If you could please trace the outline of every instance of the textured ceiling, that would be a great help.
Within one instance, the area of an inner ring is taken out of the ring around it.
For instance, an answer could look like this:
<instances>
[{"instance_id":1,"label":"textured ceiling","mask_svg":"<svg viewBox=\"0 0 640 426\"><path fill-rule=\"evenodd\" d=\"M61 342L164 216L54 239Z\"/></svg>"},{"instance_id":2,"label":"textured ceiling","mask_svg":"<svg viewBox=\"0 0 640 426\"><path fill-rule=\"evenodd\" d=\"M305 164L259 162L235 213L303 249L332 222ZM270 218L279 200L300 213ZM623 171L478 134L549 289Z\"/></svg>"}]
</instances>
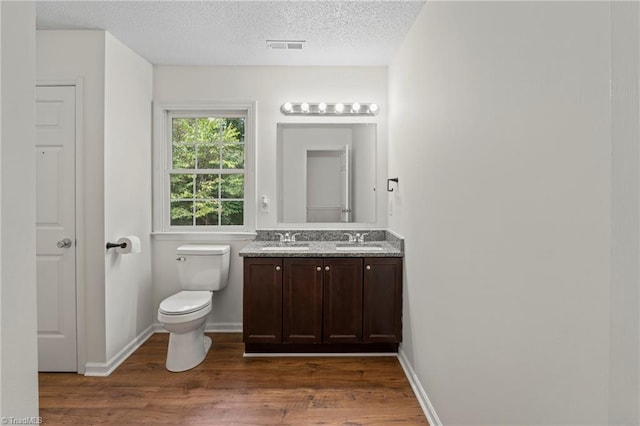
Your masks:
<instances>
[{"instance_id":1,"label":"textured ceiling","mask_svg":"<svg viewBox=\"0 0 640 426\"><path fill-rule=\"evenodd\" d=\"M424 0L386 1L382 0L372 1L359 0L341 1L156 1L39 1L36 5L37 29L105 29L153 64L198 65L335 65L370 66L387 65L423 6ZM269 50L265 41L274 39L306 40L306 47L301 51Z\"/></svg>"}]
</instances>

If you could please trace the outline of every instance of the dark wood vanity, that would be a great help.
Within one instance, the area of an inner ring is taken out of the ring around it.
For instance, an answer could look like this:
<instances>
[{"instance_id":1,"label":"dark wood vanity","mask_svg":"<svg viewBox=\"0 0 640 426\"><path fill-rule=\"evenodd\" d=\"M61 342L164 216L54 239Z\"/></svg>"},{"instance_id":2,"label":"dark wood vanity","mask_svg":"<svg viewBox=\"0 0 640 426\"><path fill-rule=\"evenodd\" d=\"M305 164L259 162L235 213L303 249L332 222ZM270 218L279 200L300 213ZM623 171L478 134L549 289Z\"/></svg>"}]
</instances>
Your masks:
<instances>
[{"instance_id":1,"label":"dark wood vanity","mask_svg":"<svg viewBox=\"0 0 640 426\"><path fill-rule=\"evenodd\" d=\"M243 335L246 353L265 352L396 352L402 337L402 257L356 257L244 257L243 321Z\"/></svg>"}]
</instances>

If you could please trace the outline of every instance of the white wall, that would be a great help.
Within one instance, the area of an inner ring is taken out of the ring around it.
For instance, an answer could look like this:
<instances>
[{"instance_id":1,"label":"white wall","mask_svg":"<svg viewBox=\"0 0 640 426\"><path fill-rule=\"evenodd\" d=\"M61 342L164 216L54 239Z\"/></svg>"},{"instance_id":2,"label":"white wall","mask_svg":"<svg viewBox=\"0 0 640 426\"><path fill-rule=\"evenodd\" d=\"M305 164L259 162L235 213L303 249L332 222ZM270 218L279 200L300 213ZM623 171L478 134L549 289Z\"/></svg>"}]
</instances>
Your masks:
<instances>
[{"instance_id":1,"label":"white wall","mask_svg":"<svg viewBox=\"0 0 640 426\"><path fill-rule=\"evenodd\" d=\"M36 64L37 80L40 82L81 79L83 88L82 134L80 140L82 155L83 174L80 178L84 189L80 195L84 225L82 231L83 241L78 241L77 249L84 257L84 276L78 277L79 285L85 285L85 335L86 349L85 362L106 362L105 300L104 203L104 163L105 35L105 31L38 31L36 33L37 55Z\"/></svg>"},{"instance_id":2,"label":"white wall","mask_svg":"<svg viewBox=\"0 0 640 426\"><path fill-rule=\"evenodd\" d=\"M277 223L276 158L277 122L329 122L325 117L312 119L296 117L285 117L280 112L281 105L287 101L296 102L300 101L336 103L358 101L363 103L374 102L380 105L380 113L377 117L349 118L349 122L377 122L378 138L377 171L386 170L387 134L387 72L385 68L367 67L360 68L340 67L199 67L154 66L154 102L207 101L257 101L257 196L266 195L271 201L270 213L257 212L257 229L287 227ZM205 237L196 243L231 244L231 269L228 287L213 296L214 311L208 322L210 329L240 329L242 318L242 261L236 254L248 241L211 239ZM175 250L178 245L193 241L185 237L156 237L152 241L152 259L154 306L156 311L163 298L180 290L175 264ZM379 197L377 212L377 227L386 228L386 196ZM382 171L378 177L377 188L383 188L386 178ZM323 225L313 224L315 228Z\"/></svg>"},{"instance_id":3,"label":"white wall","mask_svg":"<svg viewBox=\"0 0 640 426\"><path fill-rule=\"evenodd\" d=\"M80 178L83 188L79 196L83 206L83 239L77 248L84 251L84 276L79 277L79 286L84 286L84 314L86 323L78 326L85 331L86 353L84 362L99 365L106 363L143 331L153 323L149 234L151 226L151 99L153 70L151 65L105 31L37 31L37 81L81 81L83 92L82 124L83 130L80 140L83 170ZM119 256L105 250L105 242L130 234L138 235L142 242L142 254Z\"/></svg>"},{"instance_id":4,"label":"white wall","mask_svg":"<svg viewBox=\"0 0 640 426\"><path fill-rule=\"evenodd\" d=\"M118 255L114 250L107 251L105 263L105 292L106 358L110 359L153 323L151 277L151 250L150 243L151 221L151 121L153 66L107 32L105 42L105 89L104 190L105 224L103 241L115 242L120 236L135 235L141 239L141 254Z\"/></svg>"},{"instance_id":5,"label":"white wall","mask_svg":"<svg viewBox=\"0 0 640 426\"><path fill-rule=\"evenodd\" d=\"M406 238L404 336L403 348L443 424L607 424L608 402L611 200L611 122L609 90L610 27L608 3L427 2L389 69L389 172L399 177L398 189L391 195L394 205L389 227Z\"/></svg>"},{"instance_id":6,"label":"white wall","mask_svg":"<svg viewBox=\"0 0 640 426\"><path fill-rule=\"evenodd\" d=\"M0 417L7 420L11 417L19 418L38 415L37 349L37 339L35 255L35 164L34 159L35 131L35 5L30 2L1 2L0 6L1 74L0 190L0 264L1 268L0 279Z\"/></svg>"},{"instance_id":7,"label":"white wall","mask_svg":"<svg viewBox=\"0 0 640 426\"><path fill-rule=\"evenodd\" d=\"M640 257L640 117L639 99L640 73L640 8L637 2L614 2L611 6L611 20L612 142L612 250L610 351L609 408L609 424L640 424L639 366L640 362L640 311L639 307Z\"/></svg>"},{"instance_id":8,"label":"white wall","mask_svg":"<svg viewBox=\"0 0 640 426\"><path fill-rule=\"evenodd\" d=\"M3 120L2 113L2 106L1 95L0 97L0 224L2 220L2 211L3 207L2 196L2 184L3 180L2 175L2 121ZM1 390L4 386L2 370L2 353L3 349L2 340L0 337L0 416L4 414L1 394ZM2 68L3 62L1 45L3 40L2 33L2 7L0 7L0 96L2 89ZM0 330L3 330L2 311L2 277L0 273ZM0 270L1 270L3 261L2 256L2 247L3 243L2 234L2 227L0 226Z\"/></svg>"}]
</instances>

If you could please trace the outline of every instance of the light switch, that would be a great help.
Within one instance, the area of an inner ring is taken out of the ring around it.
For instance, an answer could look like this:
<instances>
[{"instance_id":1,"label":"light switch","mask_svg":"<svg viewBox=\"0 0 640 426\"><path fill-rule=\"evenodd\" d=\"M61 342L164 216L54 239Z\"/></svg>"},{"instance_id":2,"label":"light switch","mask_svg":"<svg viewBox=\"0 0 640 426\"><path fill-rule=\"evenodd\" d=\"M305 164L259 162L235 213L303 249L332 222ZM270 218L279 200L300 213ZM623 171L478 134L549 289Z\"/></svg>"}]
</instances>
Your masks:
<instances>
[{"instance_id":1,"label":"light switch","mask_svg":"<svg viewBox=\"0 0 640 426\"><path fill-rule=\"evenodd\" d=\"M260 198L260 210L263 212L268 213L270 209L270 201L268 197L264 195L263 194Z\"/></svg>"}]
</instances>

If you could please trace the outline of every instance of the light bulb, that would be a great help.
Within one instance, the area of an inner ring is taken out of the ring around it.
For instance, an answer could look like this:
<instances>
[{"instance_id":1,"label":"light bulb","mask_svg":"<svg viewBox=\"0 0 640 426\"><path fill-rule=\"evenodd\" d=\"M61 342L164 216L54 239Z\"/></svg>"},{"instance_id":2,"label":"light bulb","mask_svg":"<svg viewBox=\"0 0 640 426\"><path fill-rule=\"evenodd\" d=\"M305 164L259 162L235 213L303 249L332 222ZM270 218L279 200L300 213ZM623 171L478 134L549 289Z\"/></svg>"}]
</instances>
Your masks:
<instances>
[{"instance_id":1,"label":"light bulb","mask_svg":"<svg viewBox=\"0 0 640 426\"><path fill-rule=\"evenodd\" d=\"M288 113L290 113L291 112L293 108L291 103L290 102L286 102L283 106L283 110Z\"/></svg>"},{"instance_id":2,"label":"light bulb","mask_svg":"<svg viewBox=\"0 0 640 426\"><path fill-rule=\"evenodd\" d=\"M376 113L378 111L378 107L377 104L373 103L369 105L369 111L372 113Z\"/></svg>"},{"instance_id":3,"label":"light bulb","mask_svg":"<svg viewBox=\"0 0 640 426\"><path fill-rule=\"evenodd\" d=\"M325 113L327 108L327 107L326 103L322 102L319 104L318 105L318 109L320 113Z\"/></svg>"},{"instance_id":4,"label":"light bulb","mask_svg":"<svg viewBox=\"0 0 640 426\"><path fill-rule=\"evenodd\" d=\"M344 110L344 105L341 103L339 103L335 105L335 111L338 113L342 113Z\"/></svg>"},{"instance_id":5,"label":"light bulb","mask_svg":"<svg viewBox=\"0 0 640 426\"><path fill-rule=\"evenodd\" d=\"M352 104L352 111L357 113L357 111L358 113L361 107L360 104L356 102Z\"/></svg>"},{"instance_id":6,"label":"light bulb","mask_svg":"<svg viewBox=\"0 0 640 426\"><path fill-rule=\"evenodd\" d=\"M309 112L309 104L305 102L301 104L301 111L305 113L308 112Z\"/></svg>"}]
</instances>

